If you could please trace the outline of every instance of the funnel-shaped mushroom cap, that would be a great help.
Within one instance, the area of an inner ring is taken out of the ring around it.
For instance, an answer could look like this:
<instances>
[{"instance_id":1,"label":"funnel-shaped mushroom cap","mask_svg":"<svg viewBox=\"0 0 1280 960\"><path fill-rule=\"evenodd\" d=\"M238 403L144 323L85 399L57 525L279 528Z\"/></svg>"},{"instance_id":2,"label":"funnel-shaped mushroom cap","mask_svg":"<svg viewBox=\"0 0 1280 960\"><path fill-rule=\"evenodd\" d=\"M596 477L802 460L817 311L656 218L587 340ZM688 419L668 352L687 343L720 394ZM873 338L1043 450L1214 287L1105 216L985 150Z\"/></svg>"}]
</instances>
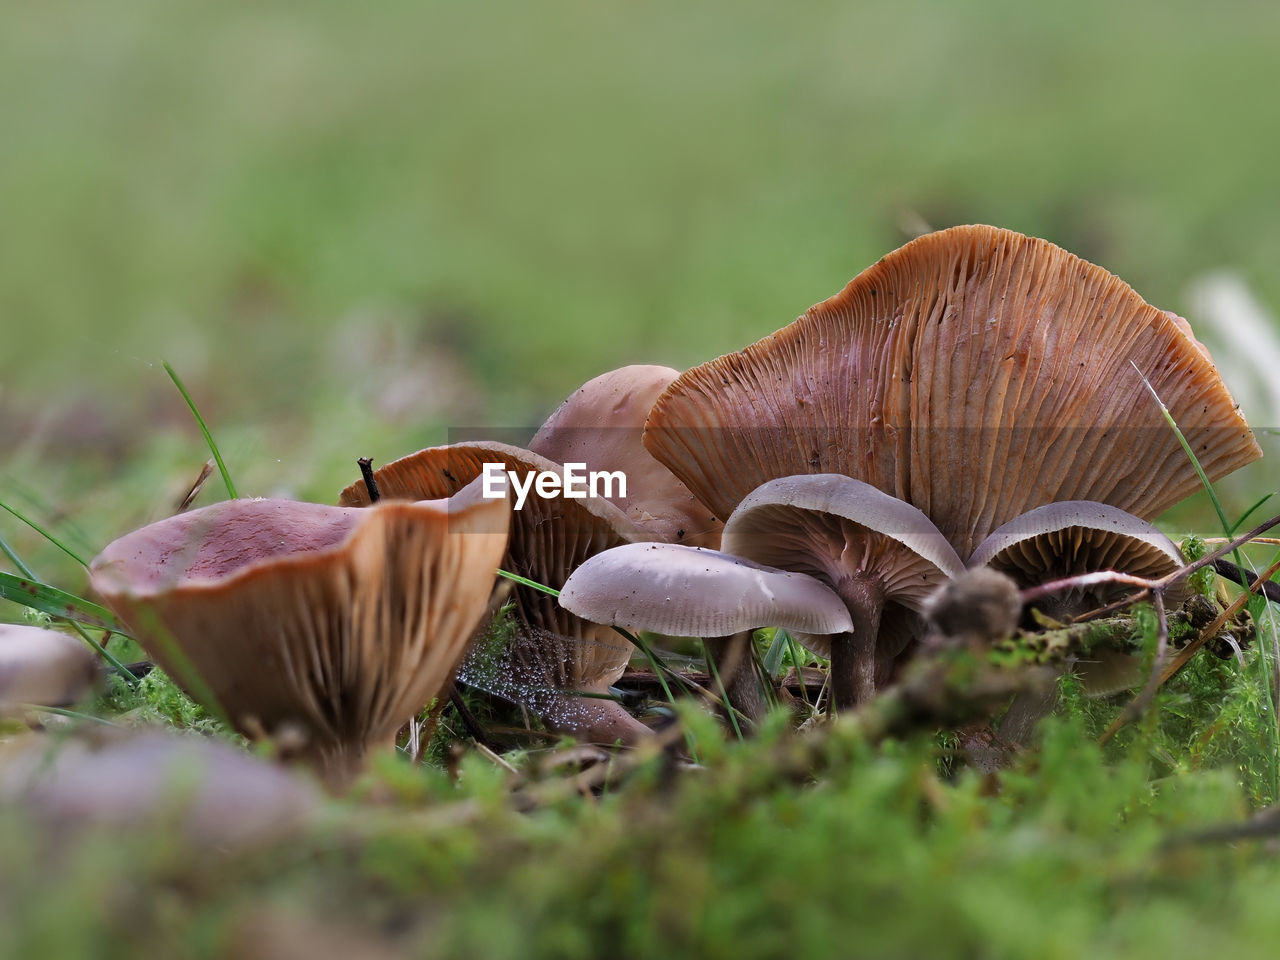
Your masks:
<instances>
[{"instance_id":1,"label":"funnel-shaped mushroom cap","mask_svg":"<svg viewBox=\"0 0 1280 960\"><path fill-rule=\"evenodd\" d=\"M294 730L304 737L303 753L336 788L360 771L368 749L392 745L397 729L438 692L455 668L487 604L507 540L508 500L481 498L478 485L447 502L390 502L365 510L283 500L230 500L138 529L110 544L90 566L93 586L134 630L151 655L195 697L206 689L238 729L250 736Z\"/></svg>"},{"instance_id":2,"label":"funnel-shaped mushroom cap","mask_svg":"<svg viewBox=\"0 0 1280 960\"><path fill-rule=\"evenodd\" d=\"M882 639L901 649L916 625L913 618L897 618L894 606L918 613L927 597L941 583L965 569L955 552L923 512L861 481L832 473L779 478L762 485L739 504L726 525L723 540L724 551L772 566L807 573L836 588L849 580L875 579L888 604L880 627ZM825 638L815 636L805 642L824 655L830 650Z\"/></svg>"},{"instance_id":3,"label":"funnel-shaped mushroom cap","mask_svg":"<svg viewBox=\"0 0 1280 960\"><path fill-rule=\"evenodd\" d=\"M1200 480L1141 377L1145 376L1177 422L1210 478L1215 480L1261 455L1253 437L1203 348L1165 313L1149 305L1117 277L1045 241L992 227L966 225L923 236L885 257L789 326L745 349L686 371L655 403L643 441L717 516L725 518L750 491L765 481L788 474L836 472L860 479L921 508L963 556L1000 524L1043 503L1070 499L1102 501L1149 519L1200 488Z\"/></svg>"},{"instance_id":4,"label":"funnel-shaped mushroom cap","mask_svg":"<svg viewBox=\"0 0 1280 960\"><path fill-rule=\"evenodd\" d=\"M1176 545L1150 523L1109 505L1085 501L1064 501L1039 507L1007 522L985 539L969 560L969 568L989 566L1007 575L1024 588L1079 574L1108 570L1153 579L1169 574L1184 565ZM1134 591L1132 587L1103 585L1058 596L1050 605L1053 616L1067 616L1086 612ZM1185 599L1185 584L1173 584L1166 592L1166 601L1175 605Z\"/></svg>"},{"instance_id":5,"label":"funnel-shaped mushroom cap","mask_svg":"<svg viewBox=\"0 0 1280 960\"><path fill-rule=\"evenodd\" d=\"M546 421L529 444L532 451L559 463L585 463L588 470L622 471L626 478L626 497L610 498L629 518L650 532L654 539L697 546L718 547L721 524L666 467L651 456L642 443L643 426L654 401L679 375L679 371L664 366L634 365L607 372L581 386Z\"/></svg>"},{"instance_id":6,"label":"funnel-shaped mushroom cap","mask_svg":"<svg viewBox=\"0 0 1280 960\"><path fill-rule=\"evenodd\" d=\"M635 630L648 630L675 636L721 637L762 626L775 626L802 633L837 633L852 630L849 614L840 598L821 582L807 575L771 568L710 549L659 543L635 543L614 548L587 560L571 575L561 591L560 603L569 611L589 620Z\"/></svg>"},{"instance_id":7,"label":"funnel-shaped mushroom cap","mask_svg":"<svg viewBox=\"0 0 1280 960\"><path fill-rule=\"evenodd\" d=\"M648 731L617 704L601 699L569 698L559 691L603 692L623 674L632 651L629 644L608 627L584 621L564 610L551 595L517 584L513 591L517 631L506 650L494 651L476 643L465 659L458 675L465 681L529 706L552 726L608 742L635 739ZM623 543L650 539L650 535L604 498L542 498L531 492L521 509L511 513L511 537L502 568L557 590L577 566L590 556ZM481 475L484 463L499 463L523 476L540 471L559 471L560 465L521 448L494 442L471 442L425 449L375 470L375 479L384 498L440 495ZM342 492L342 503L369 503L363 479Z\"/></svg>"},{"instance_id":8,"label":"funnel-shaped mushroom cap","mask_svg":"<svg viewBox=\"0 0 1280 960\"><path fill-rule=\"evenodd\" d=\"M74 703L90 692L100 674L98 659L84 642L60 631L15 624L0 624L0 712L11 706L23 704L58 706Z\"/></svg>"},{"instance_id":9,"label":"funnel-shaped mushroom cap","mask_svg":"<svg viewBox=\"0 0 1280 960\"><path fill-rule=\"evenodd\" d=\"M202 846L223 849L256 845L295 833L319 807L317 792L305 781L230 745L204 736L168 734L153 730L69 738L52 751L47 743L38 742L14 752L0 769L0 801L24 807L62 832L78 826L143 827L154 834L158 826L174 826L186 840Z\"/></svg>"}]
</instances>

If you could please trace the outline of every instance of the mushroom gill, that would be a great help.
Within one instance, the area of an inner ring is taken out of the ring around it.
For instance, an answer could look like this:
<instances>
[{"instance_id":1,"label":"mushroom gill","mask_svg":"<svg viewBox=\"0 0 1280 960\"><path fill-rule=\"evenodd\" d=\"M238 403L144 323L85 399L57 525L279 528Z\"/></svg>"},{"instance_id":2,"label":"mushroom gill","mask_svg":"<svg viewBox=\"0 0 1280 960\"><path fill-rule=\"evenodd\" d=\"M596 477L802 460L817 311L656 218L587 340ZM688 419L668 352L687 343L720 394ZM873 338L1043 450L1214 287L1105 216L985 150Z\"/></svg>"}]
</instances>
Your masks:
<instances>
[{"instance_id":1,"label":"mushroom gill","mask_svg":"<svg viewBox=\"0 0 1280 960\"><path fill-rule=\"evenodd\" d=\"M624 673L632 647L610 627L583 620L560 607L553 596L519 583L513 589L515 633L504 650L495 650L478 641L468 653L459 673L462 679L529 707L552 728L603 743L634 743L649 731L619 704L604 697L610 685ZM600 497L546 498L530 494L521 509L511 513L511 537L501 564L504 569L557 590L584 560L613 546L650 539L648 532L631 521L614 504ZM374 474L382 498L440 496L480 476L486 461L517 472L559 471L561 465L521 448L494 442L470 442L424 449L379 468ZM363 479L342 491L343 504L369 503Z\"/></svg>"},{"instance_id":2,"label":"mushroom gill","mask_svg":"<svg viewBox=\"0 0 1280 960\"><path fill-rule=\"evenodd\" d=\"M830 587L845 602L853 629L843 633L806 636L805 643L819 653L830 655L833 698L839 710L867 701L892 675L896 660L910 650L922 630L918 615L933 589L964 570L962 562L940 532L920 510L861 481L837 474L787 476L762 484L738 505L726 524L722 542L726 552L774 567L809 574Z\"/></svg>"},{"instance_id":3,"label":"mushroom gill","mask_svg":"<svg viewBox=\"0 0 1280 960\"><path fill-rule=\"evenodd\" d=\"M447 501L386 503L364 510L276 499L227 501L155 523L115 540L90 565L92 585L128 625L155 660L196 699L211 699L239 731L250 737L272 736L297 745L298 757L313 766L331 789L342 790L363 768L371 751L393 747L397 730L436 694L453 672L487 604L507 538L508 500L480 498L477 486Z\"/></svg>"},{"instance_id":4,"label":"mushroom gill","mask_svg":"<svg viewBox=\"0 0 1280 960\"><path fill-rule=\"evenodd\" d=\"M744 349L688 370L659 397L649 417L643 443L719 517L725 519L749 492L772 478L801 473L840 473L859 479L923 510L963 557L1006 520L1054 500L1099 500L1148 519L1197 490L1201 482L1143 379L1167 406L1212 481L1259 457L1260 451L1204 348L1178 322L1146 302L1120 279L1046 241L990 226L961 226L923 236L892 252L790 325Z\"/></svg>"}]
</instances>

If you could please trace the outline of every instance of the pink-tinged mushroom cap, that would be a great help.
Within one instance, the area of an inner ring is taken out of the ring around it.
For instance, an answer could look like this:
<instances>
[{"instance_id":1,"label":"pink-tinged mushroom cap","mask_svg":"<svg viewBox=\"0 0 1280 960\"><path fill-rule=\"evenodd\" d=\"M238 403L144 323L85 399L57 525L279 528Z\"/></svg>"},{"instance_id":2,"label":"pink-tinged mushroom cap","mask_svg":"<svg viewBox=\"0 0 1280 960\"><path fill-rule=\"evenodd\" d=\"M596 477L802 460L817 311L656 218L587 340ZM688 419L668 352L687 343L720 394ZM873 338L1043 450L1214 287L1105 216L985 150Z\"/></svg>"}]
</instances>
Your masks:
<instances>
[{"instance_id":1,"label":"pink-tinged mushroom cap","mask_svg":"<svg viewBox=\"0 0 1280 960\"><path fill-rule=\"evenodd\" d=\"M631 365L602 374L580 387L548 418L529 444L532 451L560 463L585 463L588 470L622 471L627 480L627 497L612 497L612 501L633 521L648 531L653 539L693 546L718 547L722 523L662 464L653 458L641 442L645 422L655 400L679 375L678 371L665 366Z\"/></svg>"},{"instance_id":2,"label":"pink-tinged mushroom cap","mask_svg":"<svg viewBox=\"0 0 1280 960\"><path fill-rule=\"evenodd\" d=\"M478 486L450 500L387 503L365 510L273 499L228 501L155 523L114 541L91 564L91 583L134 632L155 660L194 696L211 695L237 729L249 736L301 734L301 754L335 790L344 787L363 767L370 750L392 747L397 730L435 695L452 674L486 606L507 540L509 501L480 498Z\"/></svg>"},{"instance_id":3,"label":"pink-tinged mushroom cap","mask_svg":"<svg viewBox=\"0 0 1280 960\"><path fill-rule=\"evenodd\" d=\"M992 530L1034 507L1060 500L1100 500L1148 520L1200 488L1200 480L1142 379L1146 377L1182 430L1212 481L1261 456L1259 448L1206 352L1175 319L1148 304L1119 278L1045 241L989 226L964 226L925 235L888 255L787 327L738 352L688 370L658 398L649 418L643 443L718 517L725 518L757 486L776 477L806 473L838 473L862 480L923 510L961 555L968 555Z\"/></svg>"}]
</instances>

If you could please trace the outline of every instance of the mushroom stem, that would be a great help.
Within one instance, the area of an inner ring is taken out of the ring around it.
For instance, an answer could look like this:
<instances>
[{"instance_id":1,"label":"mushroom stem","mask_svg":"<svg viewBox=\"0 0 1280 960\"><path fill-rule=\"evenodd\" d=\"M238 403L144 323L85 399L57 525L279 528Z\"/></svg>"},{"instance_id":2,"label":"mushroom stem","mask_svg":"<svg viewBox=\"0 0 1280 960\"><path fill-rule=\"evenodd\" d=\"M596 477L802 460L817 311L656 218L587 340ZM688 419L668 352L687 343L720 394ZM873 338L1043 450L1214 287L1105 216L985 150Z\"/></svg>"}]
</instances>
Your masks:
<instances>
[{"instance_id":1,"label":"mushroom stem","mask_svg":"<svg viewBox=\"0 0 1280 960\"><path fill-rule=\"evenodd\" d=\"M751 648L753 631L747 630L725 637L705 638L705 646L723 687L730 706L753 723L758 723L765 716L766 706L762 690L755 671Z\"/></svg>"},{"instance_id":2,"label":"mushroom stem","mask_svg":"<svg viewBox=\"0 0 1280 960\"><path fill-rule=\"evenodd\" d=\"M556 706L544 718L548 726L556 732L569 733L588 742L608 746L616 744L633 747L652 735L652 731L616 702L600 698L565 695L557 697Z\"/></svg>"},{"instance_id":3,"label":"mushroom stem","mask_svg":"<svg viewBox=\"0 0 1280 960\"><path fill-rule=\"evenodd\" d=\"M853 632L833 637L831 647L831 684L833 704L838 712L869 702L875 693L876 648L885 590L878 580L864 577L852 577L835 584L836 592L846 604L853 626Z\"/></svg>"},{"instance_id":4,"label":"mushroom stem","mask_svg":"<svg viewBox=\"0 0 1280 960\"><path fill-rule=\"evenodd\" d=\"M395 749L397 730L388 737L370 742L344 741L334 744L314 745L309 749L304 747L292 756L282 749L282 758L301 762L313 770L327 791L332 795L339 796L346 794L354 782L367 770L370 758L380 752L392 753Z\"/></svg>"}]
</instances>

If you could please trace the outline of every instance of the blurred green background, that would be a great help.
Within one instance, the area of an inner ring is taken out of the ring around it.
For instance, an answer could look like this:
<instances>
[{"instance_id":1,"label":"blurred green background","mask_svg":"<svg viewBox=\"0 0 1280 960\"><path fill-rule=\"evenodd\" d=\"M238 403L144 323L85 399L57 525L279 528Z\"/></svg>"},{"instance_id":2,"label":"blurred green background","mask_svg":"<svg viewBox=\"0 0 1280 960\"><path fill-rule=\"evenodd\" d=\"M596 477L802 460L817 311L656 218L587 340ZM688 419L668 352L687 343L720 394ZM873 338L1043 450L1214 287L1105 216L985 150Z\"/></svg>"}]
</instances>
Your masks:
<instances>
[{"instance_id":1,"label":"blurred green background","mask_svg":"<svg viewBox=\"0 0 1280 960\"><path fill-rule=\"evenodd\" d=\"M207 453L158 361L169 358L188 381L244 492L333 499L363 453L381 462L445 438L450 425L533 425L585 378L629 361L689 366L774 331L920 229L978 220L1043 236L1121 275L1151 302L1186 314L1208 340L1188 302L1188 283L1210 269L1234 269L1263 304L1280 304L1276 80L1280 6L1266 2L1030 5L1005 1L827 3L389 2L375 5L135 0L127 4L54 1L4 4L0 17L0 496L53 526L88 555L128 527L169 512ZM78 576L57 552L9 521L0 526L47 579ZM1231 488L1237 509L1269 490L1265 460Z\"/></svg>"}]
</instances>

